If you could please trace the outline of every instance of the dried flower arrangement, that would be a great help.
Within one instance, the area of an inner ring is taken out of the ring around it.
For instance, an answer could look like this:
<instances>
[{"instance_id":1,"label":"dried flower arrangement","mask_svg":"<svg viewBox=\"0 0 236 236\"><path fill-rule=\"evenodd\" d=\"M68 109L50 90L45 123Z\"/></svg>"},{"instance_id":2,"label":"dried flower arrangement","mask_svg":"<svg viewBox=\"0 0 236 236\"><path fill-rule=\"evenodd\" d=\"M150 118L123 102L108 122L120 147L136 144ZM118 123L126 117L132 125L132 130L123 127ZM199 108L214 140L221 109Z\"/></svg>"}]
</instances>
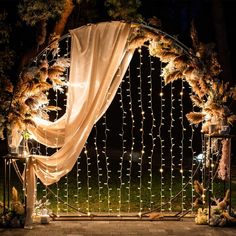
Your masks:
<instances>
[{"instance_id":1,"label":"dried flower arrangement","mask_svg":"<svg viewBox=\"0 0 236 236\"><path fill-rule=\"evenodd\" d=\"M223 227L224 226L235 225L236 221L235 212L234 213L233 209L229 215L228 208L229 194L229 190L227 190L223 199L222 200L214 198L212 198L213 204L211 207L210 219L208 221L209 209L207 208L198 208L198 211L196 215L195 220L196 224L208 224L211 226L219 226Z\"/></svg>"},{"instance_id":2,"label":"dried flower arrangement","mask_svg":"<svg viewBox=\"0 0 236 236\"><path fill-rule=\"evenodd\" d=\"M37 66L30 66L24 69L20 75L19 80L15 87L13 92L13 86L6 80L1 88L5 87L4 91L8 99L1 94L1 104L0 108L6 112L1 114L0 119L0 138L4 139L4 133L3 133L5 126L11 132L15 131L19 132L24 135L28 136L27 127L30 126L35 126L34 119L36 116L45 119L49 119L48 112L51 111L60 110L60 108L56 106L50 106L49 101L48 94L50 89L57 90L61 92L64 92L63 86L66 86L65 75L65 70L69 67L70 63L69 58L59 57L61 58L56 58L49 63L46 59L39 62Z\"/></svg>"},{"instance_id":3,"label":"dried flower arrangement","mask_svg":"<svg viewBox=\"0 0 236 236\"><path fill-rule=\"evenodd\" d=\"M60 108L56 106L49 106L48 91L51 89L57 90L62 92L63 91L62 87L65 86L65 78L64 74L65 70L69 67L69 59L61 57L57 59L50 65L46 59L42 61L36 66L29 67L22 71L19 81L15 89L10 111L9 110L8 121L10 124L12 130L16 129L22 132L27 130L27 125L36 126L33 120L35 116L45 119L49 119L48 112L54 110L59 110Z\"/></svg>"},{"instance_id":4,"label":"dried flower arrangement","mask_svg":"<svg viewBox=\"0 0 236 236\"><path fill-rule=\"evenodd\" d=\"M6 210L5 214L0 215L0 227L11 227L15 228L18 227L22 227L24 226L25 218L25 207L19 199L18 192L14 186L12 189L12 195L11 208Z\"/></svg>"},{"instance_id":5,"label":"dried flower arrangement","mask_svg":"<svg viewBox=\"0 0 236 236\"><path fill-rule=\"evenodd\" d=\"M229 215L229 208L230 193L229 189L226 191L223 199L218 199L215 197L212 198L211 204L210 217L209 216L209 208L204 208L206 207L205 202L205 190L202 183L201 182L200 184L198 180L194 180L194 190L197 195L195 200L193 204L193 207L197 209L197 212L195 216L195 223L198 224L208 224L212 226L226 226L231 225L236 223L236 217L235 213L233 209L231 209L231 213Z\"/></svg>"},{"instance_id":6,"label":"dried flower arrangement","mask_svg":"<svg viewBox=\"0 0 236 236\"><path fill-rule=\"evenodd\" d=\"M130 39L130 49L136 48L141 46L148 41L148 44L150 55L157 57L165 64L161 75L164 79L166 85L178 79L183 79L191 86L193 94L191 98L193 105L199 108L199 112L189 112L186 116L190 123L197 125L202 122L202 132L207 134L211 133L211 125L215 125L214 132L220 133L222 125L232 125L236 120L236 115L231 112L229 108L230 103L232 100L236 100L236 86L230 87L228 82L219 81L219 75L221 72L221 68L217 60L217 56L214 50L214 44L204 44L198 41L197 33L194 26L192 24L191 32L191 36L193 44L193 49L189 49L177 44L177 40L160 31L154 31L151 29L143 28L134 24L135 30L134 36Z\"/></svg>"}]
</instances>

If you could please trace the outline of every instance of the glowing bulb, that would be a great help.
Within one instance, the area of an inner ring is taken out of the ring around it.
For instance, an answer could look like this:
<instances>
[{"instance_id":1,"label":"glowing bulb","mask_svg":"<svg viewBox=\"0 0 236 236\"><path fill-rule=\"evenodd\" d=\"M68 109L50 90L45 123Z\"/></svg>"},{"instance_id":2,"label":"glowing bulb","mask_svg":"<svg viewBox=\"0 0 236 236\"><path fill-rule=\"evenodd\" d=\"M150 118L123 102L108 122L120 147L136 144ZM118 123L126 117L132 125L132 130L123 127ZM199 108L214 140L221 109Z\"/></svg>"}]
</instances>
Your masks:
<instances>
[{"instance_id":1,"label":"glowing bulb","mask_svg":"<svg viewBox=\"0 0 236 236\"><path fill-rule=\"evenodd\" d=\"M203 153L201 153L199 154L194 158L199 162L202 162L204 158L204 154Z\"/></svg>"}]
</instances>

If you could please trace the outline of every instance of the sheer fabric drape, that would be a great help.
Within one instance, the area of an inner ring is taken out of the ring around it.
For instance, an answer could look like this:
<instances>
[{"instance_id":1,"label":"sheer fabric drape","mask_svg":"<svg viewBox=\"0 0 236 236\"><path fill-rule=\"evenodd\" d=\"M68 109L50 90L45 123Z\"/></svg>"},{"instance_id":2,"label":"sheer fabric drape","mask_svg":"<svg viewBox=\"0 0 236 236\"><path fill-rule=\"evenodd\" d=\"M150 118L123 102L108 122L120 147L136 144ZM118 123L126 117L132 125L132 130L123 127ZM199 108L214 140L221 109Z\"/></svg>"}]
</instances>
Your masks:
<instances>
[{"instance_id":1,"label":"sheer fabric drape","mask_svg":"<svg viewBox=\"0 0 236 236\"><path fill-rule=\"evenodd\" d=\"M63 176L69 172L73 167L90 133L93 126L107 109L112 101L115 95L119 85L132 57L132 52L127 50L127 43L131 30L130 24L118 22L105 22L100 24L86 26L70 31L72 40L71 45L71 61L67 103L65 115L55 122L50 122L39 119L36 119L37 129L29 129L35 140L47 146L54 147L61 147L56 153L51 156L32 155L28 164L26 173L27 191L27 214L26 225L30 225L35 198L34 194L35 180L35 174L46 186L56 182Z\"/></svg>"}]
</instances>

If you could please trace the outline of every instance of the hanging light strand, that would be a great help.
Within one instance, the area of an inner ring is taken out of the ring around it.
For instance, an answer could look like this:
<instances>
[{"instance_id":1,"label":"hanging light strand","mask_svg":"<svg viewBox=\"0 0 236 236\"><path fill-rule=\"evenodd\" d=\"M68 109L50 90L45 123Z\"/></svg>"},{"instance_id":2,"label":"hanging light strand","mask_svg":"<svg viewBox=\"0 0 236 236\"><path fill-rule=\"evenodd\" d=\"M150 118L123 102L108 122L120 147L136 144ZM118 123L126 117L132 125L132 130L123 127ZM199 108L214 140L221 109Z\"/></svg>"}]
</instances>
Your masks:
<instances>
[{"instance_id":1,"label":"hanging light strand","mask_svg":"<svg viewBox=\"0 0 236 236\"><path fill-rule=\"evenodd\" d=\"M47 141L46 140L45 148L46 162L49 160L49 156L48 149ZM46 199L47 199L48 194L47 192L47 188L48 187L44 186L43 193L43 198ZM44 135L44 139L47 140L48 136L47 138L46 130L45 129ZM46 52L44 53L43 53L42 57L45 59L47 56ZM45 176L46 182L48 177L46 174ZM46 168L46 173L48 173L48 168Z\"/></svg>"},{"instance_id":2,"label":"hanging light strand","mask_svg":"<svg viewBox=\"0 0 236 236\"><path fill-rule=\"evenodd\" d=\"M184 147L185 133L185 129L186 131L184 124L184 110L183 103L184 87L184 83L182 79L181 82L181 89L179 102L180 106L181 114L179 118L180 120L182 133L181 131L181 142L179 147L180 149L180 162L179 167L180 165L181 183L182 192L181 195L181 208L182 212L186 210L185 207L186 194L186 190L183 188L185 185L184 165Z\"/></svg>"},{"instance_id":3,"label":"hanging light strand","mask_svg":"<svg viewBox=\"0 0 236 236\"><path fill-rule=\"evenodd\" d=\"M87 206L86 210L88 215L90 216L90 199L92 198L91 193L91 188L90 183L91 175L90 164L91 166L90 156L88 154L87 145L87 141L84 147L84 152L86 160L87 176L87 198L86 203L87 201Z\"/></svg>"},{"instance_id":4,"label":"hanging light strand","mask_svg":"<svg viewBox=\"0 0 236 236\"><path fill-rule=\"evenodd\" d=\"M118 207L117 212L118 210L118 216L122 215L121 214L122 198L122 188L125 183L123 183L123 167L124 157L126 150L125 144L126 140L124 138L124 129L126 125L125 121L126 117L126 113L124 109L123 99L122 90L122 82L121 85L119 87L118 94L120 97L119 99L121 112L122 114L121 132L120 135L119 133L120 137L122 146L122 152L120 158L120 167L118 171L119 177L118 176L120 184L119 188L117 188L118 192Z\"/></svg>"},{"instance_id":5,"label":"hanging light strand","mask_svg":"<svg viewBox=\"0 0 236 236\"><path fill-rule=\"evenodd\" d=\"M193 181L194 165L195 165L194 160L194 155L193 144L194 132L194 128L192 124L191 126L191 137L189 141L190 141L190 145L192 160L192 166L190 172L191 189L191 207L192 205L191 209L193 212L193 204L194 196L195 196L194 194Z\"/></svg>"},{"instance_id":6,"label":"hanging light strand","mask_svg":"<svg viewBox=\"0 0 236 236\"><path fill-rule=\"evenodd\" d=\"M80 192L82 187L81 186L80 176L81 174L81 157L80 155L77 159L76 168L76 194L73 196L76 198L76 202L75 202L77 206L77 210L80 211L80 205L79 201L80 197Z\"/></svg>"},{"instance_id":7,"label":"hanging light strand","mask_svg":"<svg viewBox=\"0 0 236 236\"><path fill-rule=\"evenodd\" d=\"M100 214L101 210L101 205L102 201L101 194L102 188L103 190L101 179L103 174L102 173L102 168L100 166L100 155L98 149L97 141L98 133L97 125L95 123L94 128L95 130L94 143L96 155L97 170L97 174L98 190L98 210Z\"/></svg>"},{"instance_id":8,"label":"hanging light strand","mask_svg":"<svg viewBox=\"0 0 236 236\"><path fill-rule=\"evenodd\" d=\"M194 196L193 180L194 166L195 165L194 160L194 153L195 155L193 148L194 131L194 127L193 124L189 124L190 130L191 131L190 134L189 145L190 143L189 147L191 154L191 170L189 170L190 174L189 172L189 182L191 186L191 211L193 211L193 206L194 204L193 203L195 194ZM189 98L192 94L192 93L191 91L189 94ZM192 110L194 110L194 107L192 107ZM191 87L190 88L191 90Z\"/></svg>"},{"instance_id":9,"label":"hanging light strand","mask_svg":"<svg viewBox=\"0 0 236 236\"><path fill-rule=\"evenodd\" d=\"M165 209L163 207L164 203L163 201L165 197L164 194L165 189L164 188L164 177L163 173L165 164L164 161L165 161L164 156L163 150L164 148L164 140L162 137L162 128L164 125L164 121L163 110L165 106L165 102L163 90L163 79L164 78L160 77L160 108L161 106L160 113L160 123L158 129L158 136L160 144L160 207L161 205L160 209L162 213ZM161 64L161 71L162 69L162 62Z\"/></svg>"},{"instance_id":10,"label":"hanging light strand","mask_svg":"<svg viewBox=\"0 0 236 236\"><path fill-rule=\"evenodd\" d=\"M174 100L173 96L173 91L174 87L172 81L170 84L170 127L169 131L170 139L170 186L169 190L170 194L170 198L171 200L173 197L173 180L175 176L174 175L174 166L175 168L174 160L173 149L174 145L172 132L174 120L173 115L173 108L174 110L173 104ZM170 200L169 205L169 211L172 211L172 201Z\"/></svg>"},{"instance_id":11,"label":"hanging light strand","mask_svg":"<svg viewBox=\"0 0 236 236\"><path fill-rule=\"evenodd\" d=\"M59 217L60 209L60 196L59 198L60 190L59 184L57 181L56 186L56 190L57 208L57 214ZM65 187L66 198L66 202L69 203L68 200L69 199L68 194L69 190L68 181L68 177L67 175ZM65 41L66 43L66 51L64 55L63 56L67 58L68 56L69 48L69 44L68 39L67 37ZM58 89L56 89L55 92L55 106L58 107ZM59 45L55 55L55 59L57 59L60 57L59 53L60 49ZM67 67L64 75L67 81L69 76L68 69ZM59 116L59 113L57 109L56 112L55 119L54 121L58 120ZM66 110L67 97L66 99L65 97L64 102L64 109ZM58 146L58 141L59 135L57 132L56 143L57 143L56 146ZM58 160L56 160L56 171L58 171ZM63 89L63 93L67 88L65 85ZM66 207L66 211L68 214L68 203ZM58 149L58 147L56 150L57 153Z\"/></svg>"},{"instance_id":12,"label":"hanging light strand","mask_svg":"<svg viewBox=\"0 0 236 236\"><path fill-rule=\"evenodd\" d=\"M149 166L148 170L149 172L149 187L148 185L150 199L149 200L149 210L153 209L152 208L153 202L153 197L156 197L154 196L152 191L153 189L153 156L155 145L154 131L155 126L156 128L155 121L155 120L153 108L153 101L152 97L153 93L152 74L152 72L156 69L153 67L153 63L151 55L149 55L149 59L150 71L148 76L149 92L148 94L149 100L148 108L151 115L151 129L149 134L151 139L150 155L148 156Z\"/></svg>"},{"instance_id":13,"label":"hanging light strand","mask_svg":"<svg viewBox=\"0 0 236 236\"><path fill-rule=\"evenodd\" d=\"M56 193L57 209L57 216L59 216L60 208L59 192L60 191L59 184L57 181L56 186ZM57 108L58 104L58 90L56 90L55 93L55 105ZM56 112L54 122L57 120L58 120L59 114L57 109ZM59 135L57 131L56 140L56 146L58 146L58 139ZM56 158L56 173L58 170L58 161ZM56 148L56 153L58 150L58 148Z\"/></svg>"},{"instance_id":14,"label":"hanging light strand","mask_svg":"<svg viewBox=\"0 0 236 236\"><path fill-rule=\"evenodd\" d=\"M104 129L104 134L105 136L103 140L103 149L102 153L104 154L106 167L106 182L104 184L107 188L107 202L108 212L111 213L112 211L111 207L110 206L111 202L110 191L113 189L109 187L110 178L110 174L111 170L109 168L109 157L107 155L107 146L108 132L109 130L107 126L107 119L106 114L104 114L103 119L104 119L103 123Z\"/></svg>"},{"instance_id":15,"label":"hanging light strand","mask_svg":"<svg viewBox=\"0 0 236 236\"><path fill-rule=\"evenodd\" d=\"M69 207L68 209L69 203L69 177L68 172L65 177L65 184L64 182L65 187L64 192L64 196L66 200L64 204L66 205L65 210L68 215L69 211ZM65 42L66 44L66 53L64 55L67 59L69 56L69 38L67 37ZM56 57L57 59L60 58L60 47L58 47L56 52ZM68 81L69 76L68 69L67 67L65 73L65 79L66 77ZM66 110L66 103L64 105Z\"/></svg>"},{"instance_id":16,"label":"hanging light strand","mask_svg":"<svg viewBox=\"0 0 236 236\"><path fill-rule=\"evenodd\" d=\"M138 89L139 99L138 99L140 111L141 113L141 126L140 130L141 136L141 152L139 158L139 176L138 174L139 182L139 188L138 186L139 194L138 196L139 200L139 215L141 216L142 211L143 209L142 190L142 184L143 178L142 180L143 164L143 159L145 151L144 138L144 127L145 113L143 109L143 105L142 98L143 100L142 87L142 49L140 48L138 49L139 55L139 61L138 74L139 82Z\"/></svg>"},{"instance_id":17,"label":"hanging light strand","mask_svg":"<svg viewBox=\"0 0 236 236\"><path fill-rule=\"evenodd\" d=\"M127 79L128 84L127 93L128 93L127 96L129 99L129 111L131 119L131 127L130 132L131 140L131 144L129 158L129 166L127 169L128 182L128 186L126 187L128 191L128 196L127 200L128 206L128 212L130 212L131 208L130 202L131 200L131 183L132 177L131 179L132 173L133 154L134 150L135 144L134 130L135 126L135 124L133 108L132 92L131 87L132 87L131 82L131 70L129 65L128 69L128 73L126 77Z\"/></svg>"}]
</instances>

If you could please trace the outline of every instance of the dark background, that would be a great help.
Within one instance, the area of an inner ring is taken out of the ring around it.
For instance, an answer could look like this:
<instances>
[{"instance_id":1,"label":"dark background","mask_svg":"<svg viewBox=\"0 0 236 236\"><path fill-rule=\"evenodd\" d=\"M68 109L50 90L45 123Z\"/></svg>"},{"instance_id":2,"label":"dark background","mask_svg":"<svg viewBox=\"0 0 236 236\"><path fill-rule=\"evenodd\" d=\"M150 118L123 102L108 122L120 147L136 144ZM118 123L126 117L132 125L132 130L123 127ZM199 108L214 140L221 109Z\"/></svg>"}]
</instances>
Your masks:
<instances>
[{"instance_id":1,"label":"dark background","mask_svg":"<svg viewBox=\"0 0 236 236\"><path fill-rule=\"evenodd\" d=\"M154 16L161 20L161 29L166 32L177 37L183 43L191 47L190 32L190 26L192 21L194 22L197 29L200 41L207 43L208 42L214 42L219 55L219 60L223 69L222 77L234 84L234 70L232 69L234 65L234 55L236 51L235 44L236 38L235 34L236 10L234 6L235 0L142 0L142 5L138 10L142 15L144 20L148 23L148 19ZM14 27L11 33L12 37L12 45L20 54L25 52L27 49L36 44L35 39L35 29L23 24L19 27L17 26L19 18L17 14L17 6L21 0L0 0L0 8L5 10L9 13L8 21ZM109 18L104 10L103 1L87 1L82 1L80 9L75 8L67 23L64 34L68 32L68 30L90 22L96 22L109 20ZM99 2L93 5L92 2ZM50 21L48 26L50 29Z\"/></svg>"}]
</instances>

